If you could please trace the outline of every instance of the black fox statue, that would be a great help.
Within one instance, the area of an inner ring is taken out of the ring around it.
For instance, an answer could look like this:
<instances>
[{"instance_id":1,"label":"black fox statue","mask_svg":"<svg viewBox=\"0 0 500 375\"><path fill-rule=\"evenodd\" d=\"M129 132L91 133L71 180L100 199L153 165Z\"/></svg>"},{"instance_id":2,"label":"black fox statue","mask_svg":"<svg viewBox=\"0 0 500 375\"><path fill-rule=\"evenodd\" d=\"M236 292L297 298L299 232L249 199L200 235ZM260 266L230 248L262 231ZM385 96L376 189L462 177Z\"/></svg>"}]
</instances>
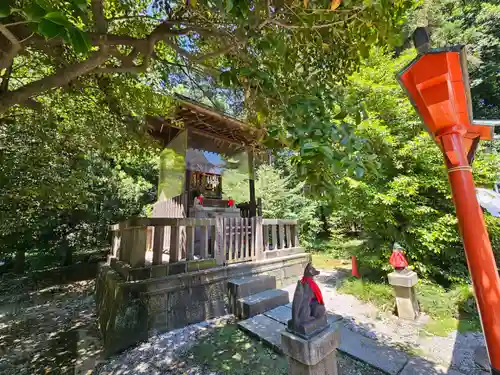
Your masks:
<instances>
[{"instance_id":1,"label":"black fox statue","mask_svg":"<svg viewBox=\"0 0 500 375\"><path fill-rule=\"evenodd\" d=\"M305 268L303 278L297 282L297 286L294 295L292 305L292 318L288 323L288 330L300 336L309 337L317 332L327 328L326 310L321 292L313 278L321 273L314 268L312 264L308 263Z\"/></svg>"}]
</instances>

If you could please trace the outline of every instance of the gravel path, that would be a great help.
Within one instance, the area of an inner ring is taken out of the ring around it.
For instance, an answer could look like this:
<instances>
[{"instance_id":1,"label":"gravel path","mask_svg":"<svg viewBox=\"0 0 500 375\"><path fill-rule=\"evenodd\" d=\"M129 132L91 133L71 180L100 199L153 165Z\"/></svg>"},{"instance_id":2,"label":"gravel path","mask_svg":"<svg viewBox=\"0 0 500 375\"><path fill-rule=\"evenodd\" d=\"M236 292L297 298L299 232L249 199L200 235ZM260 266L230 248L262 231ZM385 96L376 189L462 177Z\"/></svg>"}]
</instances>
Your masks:
<instances>
[{"instance_id":1,"label":"gravel path","mask_svg":"<svg viewBox=\"0 0 500 375\"><path fill-rule=\"evenodd\" d=\"M474 364L474 352L477 347L485 345L482 333L468 333L460 334L455 331L451 333L446 337L428 336L424 334L423 327L429 318L424 314L415 322L404 321L389 313L379 311L375 306L360 301L352 295L341 294L336 290L344 273L336 271L322 271L321 275L315 277L321 289L328 310L344 317L344 326L369 338L376 339L385 344L399 347L409 352L446 367L458 370L466 374L475 375L484 373ZM282 289L289 291L292 300L295 284Z\"/></svg>"}]
</instances>

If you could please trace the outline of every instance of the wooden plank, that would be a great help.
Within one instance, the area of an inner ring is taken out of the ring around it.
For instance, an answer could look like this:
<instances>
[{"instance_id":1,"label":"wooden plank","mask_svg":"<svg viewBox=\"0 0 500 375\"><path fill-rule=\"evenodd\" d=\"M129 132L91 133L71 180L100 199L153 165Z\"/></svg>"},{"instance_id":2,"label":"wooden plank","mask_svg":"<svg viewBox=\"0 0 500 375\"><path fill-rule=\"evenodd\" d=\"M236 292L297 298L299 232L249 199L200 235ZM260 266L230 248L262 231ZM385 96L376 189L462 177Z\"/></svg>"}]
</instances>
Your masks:
<instances>
[{"instance_id":1,"label":"wooden plank","mask_svg":"<svg viewBox=\"0 0 500 375\"><path fill-rule=\"evenodd\" d=\"M160 226L153 228L153 259L152 261L153 265L158 265L162 264L162 260L164 245L164 241L165 227Z\"/></svg>"},{"instance_id":2,"label":"wooden plank","mask_svg":"<svg viewBox=\"0 0 500 375\"><path fill-rule=\"evenodd\" d=\"M250 257L251 259L255 259L256 257L256 253L255 248L256 250L255 242L255 238L256 222L256 218L255 216L250 219L251 221L251 230L250 253Z\"/></svg>"},{"instance_id":3,"label":"wooden plank","mask_svg":"<svg viewBox=\"0 0 500 375\"><path fill-rule=\"evenodd\" d=\"M294 231L294 235L293 233L294 239L294 247L299 247L299 238L300 228L298 224L294 226L293 225Z\"/></svg>"},{"instance_id":4,"label":"wooden plank","mask_svg":"<svg viewBox=\"0 0 500 375\"><path fill-rule=\"evenodd\" d=\"M263 219L263 225L295 225L299 222L297 220L293 219Z\"/></svg>"},{"instance_id":5,"label":"wooden plank","mask_svg":"<svg viewBox=\"0 0 500 375\"><path fill-rule=\"evenodd\" d=\"M121 236L121 232L119 231L115 231L113 232L112 233L112 256L118 258L119 254L120 244Z\"/></svg>"},{"instance_id":6,"label":"wooden plank","mask_svg":"<svg viewBox=\"0 0 500 375\"><path fill-rule=\"evenodd\" d=\"M228 255L227 259L229 260L233 260L235 255L233 249L233 242L234 227L233 218L227 218L228 240Z\"/></svg>"},{"instance_id":7,"label":"wooden plank","mask_svg":"<svg viewBox=\"0 0 500 375\"><path fill-rule=\"evenodd\" d=\"M205 226L201 226L200 231L200 253L201 259L208 259L209 257L209 228L211 227Z\"/></svg>"},{"instance_id":8,"label":"wooden plank","mask_svg":"<svg viewBox=\"0 0 500 375\"><path fill-rule=\"evenodd\" d=\"M179 226L171 226L170 247L170 257L169 261L170 263L177 262L180 260L180 250L179 246L181 229Z\"/></svg>"},{"instance_id":9,"label":"wooden plank","mask_svg":"<svg viewBox=\"0 0 500 375\"><path fill-rule=\"evenodd\" d=\"M124 229L120 232L122 233L120 244L119 254L119 258L118 259L124 262L129 263L130 246L131 242L130 238L131 234L131 230L129 229Z\"/></svg>"},{"instance_id":10,"label":"wooden plank","mask_svg":"<svg viewBox=\"0 0 500 375\"><path fill-rule=\"evenodd\" d=\"M267 225L263 225L263 251L268 251L269 249L269 226Z\"/></svg>"},{"instance_id":11,"label":"wooden plank","mask_svg":"<svg viewBox=\"0 0 500 375\"><path fill-rule=\"evenodd\" d=\"M248 250L248 243L247 245L248 237L248 227L247 229L248 222L248 218L244 217L243 219L242 217L242 243L243 245L241 251L242 255L241 255L244 259L246 256L246 254Z\"/></svg>"},{"instance_id":12,"label":"wooden plank","mask_svg":"<svg viewBox=\"0 0 500 375\"><path fill-rule=\"evenodd\" d=\"M194 260L194 246L195 238L195 227L193 226L190 226L186 227L186 260Z\"/></svg>"},{"instance_id":13,"label":"wooden plank","mask_svg":"<svg viewBox=\"0 0 500 375\"><path fill-rule=\"evenodd\" d=\"M284 226L282 225L278 225L278 234L279 238L278 239L279 245L279 249L284 249L285 244L284 231Z\"/></svg>"},{"instance_id":14,"label":"wooden plank","mask_svg":"<svg viewBox=\"0 0 500 375\"><path fill-rule=\"evenodd\" d=\"M131 230L131 237L133 238L132 243L131 249L129 257L129 263L132 268L139 267L143 267L145 264L145 255L147 247L147 228L135 228Z\"/></svg>"},{"instance_id":15,"label":"wooden plank","mask_svg":"<svg viewBox=\"0 0 500 375\"><path fill-rule=\"evenodd\" d=\"M264 254L263 249L262 228L262 217L255 217L255 242L254 240L255 248L255 258L259 260L264 258Z\"/></svg>"},{"instance_id":16,"label":"wooden plank","mask_svg":"<svg viewBox=\"0 0 500 375\"><path fill-rule=\"evenodd\" d=\"M290 248L292 247L291 234L290 225L285 225L286 243L286 248Z\"/></svg>"},{"instance_id":17,"label":"wooden plank","mask_svg":"<svg viewBox=\"0 0 500 375\"><path fill-rule=\"evenodd\" d=\"M211 225L215 225L215 219L207 218L176 218L156 217L151 218L133 218L119 224L114 225L110 227L114 230L117 226L124 225L127 227L134 227L157 226L194 226Z\"/></svg>"},{"instance_id":18,"label":"wooden plank","mask_svg":"<svg viewBox=\"0 0 500 375\"><path fill-rule=\"evenodd\" d=\"M215 231L214 242L214 248L216 263L218 265L224 265L226 262L226 256L224 244L224 240L225 236L224 231L224 218L219 215L216 219Z\"/></svg>"},{"instance_id":19,"label":"wooden plank","mask_svg":"<svg viewBox=\"0 0 500 375\"><path fill-rule=\"evenodd\" d=\"M242 256L242 250L241 252L242 246L242 227L241 218L235 218L235 253L237 258L241 258Z\"/></svg>"},{"instance_id":20,"label":"wooden plank","mask_svg":"<svg viewBox=\"0 0 500 375\"><path fill-rule=\"evenodd\" d=\"M272 237L272 242L273 250L277 250L278 248L277 231L277 225L271 225Z\"/></svg>"}]
</instances>

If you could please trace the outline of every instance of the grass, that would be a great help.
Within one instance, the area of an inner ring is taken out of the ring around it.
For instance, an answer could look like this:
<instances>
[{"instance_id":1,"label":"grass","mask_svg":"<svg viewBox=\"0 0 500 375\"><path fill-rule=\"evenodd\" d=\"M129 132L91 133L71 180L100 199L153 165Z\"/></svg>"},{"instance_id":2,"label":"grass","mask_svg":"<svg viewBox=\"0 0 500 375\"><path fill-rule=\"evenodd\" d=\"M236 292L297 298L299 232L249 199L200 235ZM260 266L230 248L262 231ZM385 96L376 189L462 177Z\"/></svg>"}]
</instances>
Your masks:
<instances>
[{"instance_id":1,"label":"grass","mask_svg":"<svg viewBox=\"0 0 500 375\"><path fill-rule=\"evenodd\" d=\"M288 361L285 357L276 353L272 350L239 330L235 323L218 326L214 331L203 337L186 353L182 359L185 368L200 367L207 373L214 372L219 374L242 375L283 375L288 374ZM339 375L383 375L383 373L338 352L337 356L339 371Z\"/></svg>"},{"instance_id":2,"label":"grass","mask_svg":"<svg viewBox=\"0 0 500 375\"><path fill-rule=\"evenodd\" d=\"M343 268L350 268L350 261L348 256L353 250L361 245L363 241L355 239L340 241L337 239L318 239L312 246L312 258L314 266L319 269L328 270Z\"/></svg>"},{"instance_id":3,"label":"grass","mask_svg":"<svg viewBox=\"0 0 500 375\"><path fill-rule=\"evenodd\" d=\"M380 309L386 311L391 311L394 309L395 299L392 287L386 284L370 282L355 278L350 278L345 280L344 280L339 289L339 292L346 294L350 294L365 302L372 303Z\"/></svg>"},{"instance_id":4,"label":"grass","mask_svg":"<svg viewBox=\"0 0 500 375\"><path fill-rule=\"evenodd\" d=\"M312 253L312 259L313 265L318 269L326 270L330 270L340 268L349 268L350 266L349 262L335 258L332 255L323 253Z\"/></svg>"},{"instance_id":5,"label":"grass","mask_svg":"<svg viewBox=\"0 0 500 375\"><path fill-rule=\"evenodd\" d=\"M481 330L479 318L470 286L465 284L456 285L447 290L438 285L426 282L420 282L417 286L417 294L420 305L420 309L431 317L424 329L427 334L441 336L446 336L452 331L457 330L462 333L465 332L476 332ZM345 280L339 288L339 292L353 295L365 302L370 302L382 310L387 311L393 311L395 307L395 300L392 287L384 283L377 283L360 279L351 278Z\"/></svg>"}]
</instances>

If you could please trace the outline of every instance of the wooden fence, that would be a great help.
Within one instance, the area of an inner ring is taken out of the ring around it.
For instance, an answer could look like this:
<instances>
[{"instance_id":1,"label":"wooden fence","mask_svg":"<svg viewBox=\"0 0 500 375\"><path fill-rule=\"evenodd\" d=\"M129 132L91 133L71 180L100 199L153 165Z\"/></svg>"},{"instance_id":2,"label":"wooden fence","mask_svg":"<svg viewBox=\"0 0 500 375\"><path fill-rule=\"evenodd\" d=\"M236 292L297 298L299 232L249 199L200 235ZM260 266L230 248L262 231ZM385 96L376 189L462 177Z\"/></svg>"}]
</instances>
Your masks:
<instances>
[{"instance_id":1,"label":"wooden fence","mask_svg":"<svg viewBox=\"0 0 500 375\"><path fill-rule=\"evenodd\" d=\"M264 219L260 217L246 218L225 218L220 216L216 218L140 218L132 219L110 227L112 239L112 252L111 256L127 263L132 267L142 267L147 264L158 265L166 262L173 263L183 260L206 259L216 259L216 264L221 265L258 260L266 258L266 252L270 253L283 250L299 248L297 220ZM152 249L152 258L148 259L148 249Z\"/></svg>"}]
</instances>

